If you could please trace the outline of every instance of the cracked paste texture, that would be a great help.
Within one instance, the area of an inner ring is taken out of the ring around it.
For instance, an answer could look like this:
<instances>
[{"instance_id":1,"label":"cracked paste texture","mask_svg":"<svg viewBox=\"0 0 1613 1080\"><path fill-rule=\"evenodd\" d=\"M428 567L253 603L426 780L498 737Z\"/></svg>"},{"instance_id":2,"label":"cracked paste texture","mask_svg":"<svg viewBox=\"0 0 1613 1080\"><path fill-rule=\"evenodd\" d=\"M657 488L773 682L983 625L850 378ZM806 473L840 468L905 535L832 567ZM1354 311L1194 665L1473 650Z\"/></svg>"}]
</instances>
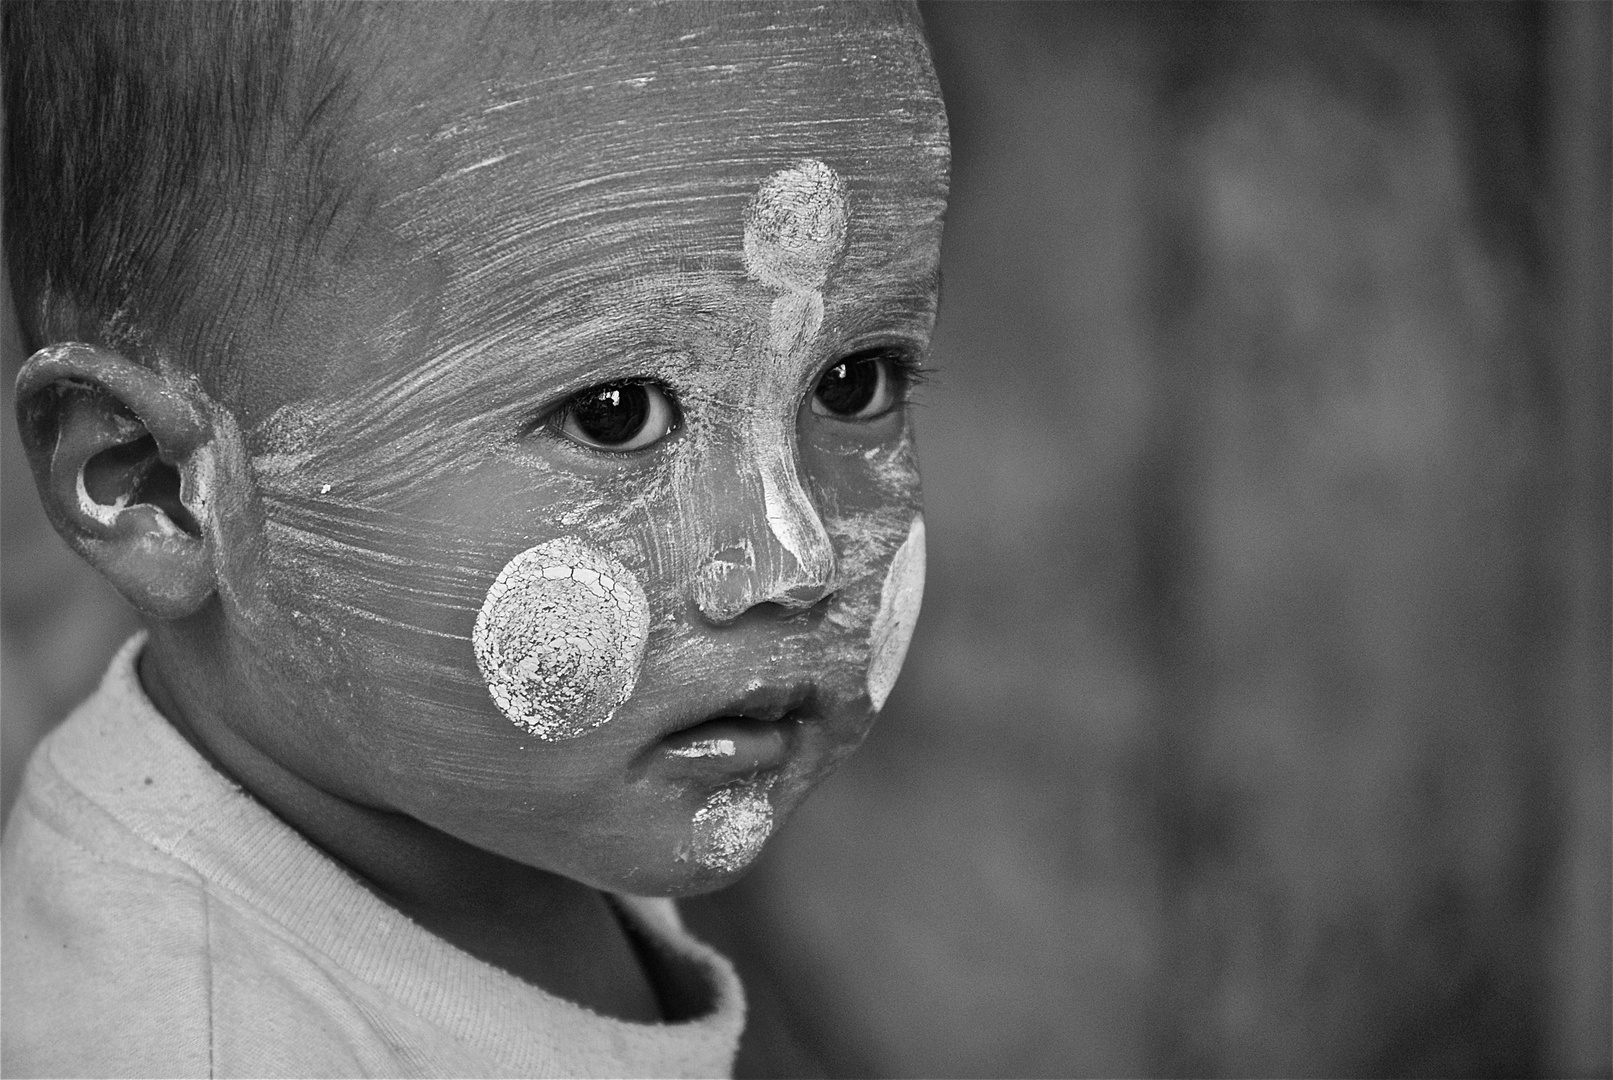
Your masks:
<instances>
[{"instance_id":1,"label":"cracked paste texture","mask_svg":"<svg viewBox=\"0 0 1613 1080\"><path fill-rule=\"evenodd\" d=\"M703 866L722 871L735 871L747 865L756 858L771 833L773 825L773 810L765 787L753 782L725 787L714 793L693 817L694 858Z\"/></svg>"},{"instance_id":2,"label":"cracked paste texture","mask_svg":"<svg viewBox=\"0 0 1613 1080\"><path fill-rule=\"evenodd\" d=\"M512 558L494 581L474 625L472 640L477 663L495 703L509 720L534 736L550 741L571 738L609 721L632 693L640 671L649 625L648 604L634 574L609 555L567 536L540 544Z\"/></svg>"},{"instance_id":3,"label":"cracked paste texture","mask_svg":"<svg viewBox=\"0 0 1613 1080\"><path fill-rule=\"evenodd\" d=\"M875 709L882 709L901 670L920 610L926 570L925 528L921 514L912 520L908 536L896 552L881 589L880 605L870 635L870 663L867 675L867 691Z\"/></svg>"}]
</instances>

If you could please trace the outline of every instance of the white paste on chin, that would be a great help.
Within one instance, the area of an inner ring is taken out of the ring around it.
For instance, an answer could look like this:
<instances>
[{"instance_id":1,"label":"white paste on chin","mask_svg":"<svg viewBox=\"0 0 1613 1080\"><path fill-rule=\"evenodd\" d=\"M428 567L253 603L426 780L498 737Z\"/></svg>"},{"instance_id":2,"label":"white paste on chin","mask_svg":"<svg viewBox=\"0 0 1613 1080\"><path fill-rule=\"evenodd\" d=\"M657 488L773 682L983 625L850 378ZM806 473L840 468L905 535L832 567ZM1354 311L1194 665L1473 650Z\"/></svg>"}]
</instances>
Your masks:
<instances>
[{"instance_id":1,"label":"white paste on chin","mask_svg":"<svg viewBox=\"0 0 1613 1080\"><path fill-rule=\"evenodd\" d=\"M494 701L509 720L536 737L551 741L574 737L609 721L632 693L640 672L649 626L648 603L633 573L609 555L570 537L549 540L517 555L502 570L490 587L474 626L472 640L477 663Z\"/></svg>"},{"instance_id":2,"label":"white paste on chin","mask_svg":"<svg viewBox=\"0 0 1613 1080\"><path fill-rule=\"evenodd\" d=\"M911 524L908 536L897 550L883 583L879 608L870 633L870 663L867 675L868 694L876 711L882 709L901 670L920 610L926 569L925 527L921 515L916 515Z\"/></svg>"},{"instance_id":3,"label":"white paste on chin","mask_svg":"<svg viewBox=\"0 0 1613 1080\"><path fill-rule=\"evenodd\" d=\"M770 836L773 826L773 812L766 785L751 781L725 787L713 794L693 817L693 857L705 867L726 872L738 871L755 859Z\"/></svg>"}]
</instances>

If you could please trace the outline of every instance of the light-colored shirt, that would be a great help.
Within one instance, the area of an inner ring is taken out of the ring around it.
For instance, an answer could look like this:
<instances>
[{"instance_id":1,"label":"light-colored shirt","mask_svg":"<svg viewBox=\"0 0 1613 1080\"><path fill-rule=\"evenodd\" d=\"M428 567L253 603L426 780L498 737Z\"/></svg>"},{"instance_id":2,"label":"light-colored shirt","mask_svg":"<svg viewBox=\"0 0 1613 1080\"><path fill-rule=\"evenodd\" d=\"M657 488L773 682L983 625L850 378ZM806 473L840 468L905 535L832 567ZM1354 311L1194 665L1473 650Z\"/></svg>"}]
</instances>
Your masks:
<instances>
[{"instance_id":1,"label":"light-colored shirt","mask_svg":"<svg viewBox=\"0 0 1613 1080\"><path fill-rule=\"evenodd\" d=\"M0 874L0 1070L7 1076L727 1076L731 1071L745 1012L740 984L727 961L684 931L671 901L613 897L627 922L678 979L708 988L709 1010L685 1022L646 1024L610 1018L546 992L432 935L385 903L268 810L213 769L158 712L140 687L135 665L142 638L125 644L96 692L36 750L5 834Z\"/></svg>"}]
</instances>

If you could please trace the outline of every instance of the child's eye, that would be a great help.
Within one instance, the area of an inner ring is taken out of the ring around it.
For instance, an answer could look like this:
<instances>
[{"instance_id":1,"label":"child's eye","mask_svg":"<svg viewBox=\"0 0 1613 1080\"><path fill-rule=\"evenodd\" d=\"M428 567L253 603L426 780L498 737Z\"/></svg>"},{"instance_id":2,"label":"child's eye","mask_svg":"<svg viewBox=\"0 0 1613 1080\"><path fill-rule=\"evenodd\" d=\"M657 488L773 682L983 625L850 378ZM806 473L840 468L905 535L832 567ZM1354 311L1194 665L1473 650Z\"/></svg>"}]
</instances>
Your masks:
<instances>
[{"instance_id":1,"label":"child's eye","mask_svg":"<svg viewBox=\"0 0 1613 1080\"><path fill-rule=\"evenodd\" d=\"M902 358L884 349L857 353L838 362L821 376L812 398L812 409L817 414L852 420L870 420L888 413L897 403L907 369Z\"/></svg>"},{"instance_id":2,"label":"child's eye","mask_svg":"<svg viewBox=\"0 0 1613 1080\"><path fill-rule=\"evenodd\" d=\"M676 407L665 390L652 382L621 382L591 388L575 395L562 406L553 421L561 434L590 448L619 452L628 452L643 449L659 441L676 429L679 418Z\"/></svg>"}]
</instances>

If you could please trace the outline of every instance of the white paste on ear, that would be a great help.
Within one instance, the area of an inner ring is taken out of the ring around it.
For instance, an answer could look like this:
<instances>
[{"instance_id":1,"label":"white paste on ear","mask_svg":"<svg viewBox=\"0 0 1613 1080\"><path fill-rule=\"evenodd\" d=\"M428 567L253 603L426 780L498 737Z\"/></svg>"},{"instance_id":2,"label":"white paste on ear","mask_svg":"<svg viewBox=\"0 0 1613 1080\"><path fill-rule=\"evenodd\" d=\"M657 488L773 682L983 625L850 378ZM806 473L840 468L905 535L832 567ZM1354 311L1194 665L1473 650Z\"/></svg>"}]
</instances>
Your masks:
<instances>
[{"instance_id":1,"label":"white paste on ear","mask_svg":"<svg viewBox=\"0 0 1613 1080\"><path fill-rule=\"evenodd\" d=\"M876 711L882 709L901 670L920 610L926 569L925 529L922 515L915 515L908 536L897 550L883 583L879 607L870 635L871 656L867 677L868 693Z\"/></svg>"},{"instance_id":2,"label":"white paste on ear","mask_svg":"<svg viewBox=\"0 0 1613 1080\"><path fill-rule=\"evenodd\" d=\"M759 854L773 828L773 812L766 785L755 781L748 781L722 788L712 795L693 817L694 858L705 867L722 871L735 871L751 863Z\"/></svg>"},{"instance_id":3,"label":"white paste on ear","mask_svg":"<svg viewBox=\"0 0 1613 1080\"><path fill-rule=\"evenodd\" d=\"M609 721L636 688L650 623L647 599L635 576L610 555L566 536L536 546L512 558L491 584L471 637L477 662L494 701L509 720L536 737L550 741L572 738Z\"/></svg>"},{"instance_id":4,"label":"white paste on ear","mask_svg":"<svg viewBox=\"0 0 1613 1080\"><path fill-rule=\"evenodd\" d=\"M94 500L86 488L84 470L80 469L76 477L76 496L81 513L102 525L109 528L114 524L119 513L129 505L129 492L122 492L112 504L102 504Z\"/></svg>"}]
</instances>

